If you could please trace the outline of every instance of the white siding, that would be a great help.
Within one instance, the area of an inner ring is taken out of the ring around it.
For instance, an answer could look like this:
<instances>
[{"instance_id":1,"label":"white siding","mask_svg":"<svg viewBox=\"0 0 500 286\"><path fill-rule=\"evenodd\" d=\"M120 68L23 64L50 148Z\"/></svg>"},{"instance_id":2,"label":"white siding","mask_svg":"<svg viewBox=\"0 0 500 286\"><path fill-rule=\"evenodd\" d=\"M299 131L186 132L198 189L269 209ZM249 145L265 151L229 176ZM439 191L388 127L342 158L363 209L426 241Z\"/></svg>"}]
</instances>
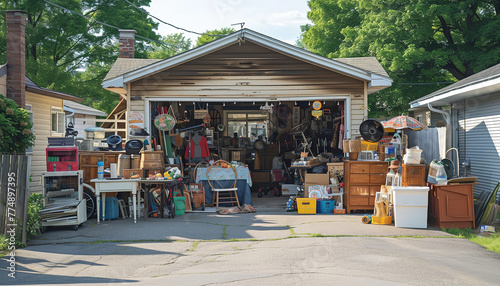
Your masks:
<instances>
[{"instance_id":1,"label":"white siding","mask_svg":"<svg viewBox=\"0 0 500 286\"><path fill-rule=\"evenodd\" d=\"M460 159L462 163L465 159L470 162L470 171L469 176L474 176L478 177L478 184L474 186L474 192L493 191L500 179L500 102L499 93L479 97L463 102L457 105L458 111L458 120L459 126L458 135L458 147L461 155Z\"/></svg>"},{"instance_id":2,"label":"white siding","mask_svg":"<svg viewBox=\"0 0 500 286\"><path fill-rule=\"evenodd\" d=\"M26 92L26 104L32 104L34 120L34 133L36 137L35 144L33 148L33 152L31 164L31 179L29 187L30 192L41 192L41 188L40 179L41 173L46 171L46 149L48 142L48 137L62 136L59 134L51 134L51 108L56 107L63 108L63 103L62 99L58 99L28 92Z\"/></svg>"}]
</instances>

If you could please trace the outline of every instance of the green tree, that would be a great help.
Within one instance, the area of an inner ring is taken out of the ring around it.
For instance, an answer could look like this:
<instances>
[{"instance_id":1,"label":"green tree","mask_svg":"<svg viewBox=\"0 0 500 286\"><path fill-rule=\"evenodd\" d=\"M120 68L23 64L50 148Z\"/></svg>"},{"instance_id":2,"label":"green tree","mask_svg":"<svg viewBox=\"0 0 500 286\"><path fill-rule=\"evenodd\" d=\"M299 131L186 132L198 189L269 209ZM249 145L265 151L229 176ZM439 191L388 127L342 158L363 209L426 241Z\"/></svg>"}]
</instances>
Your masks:
<instances>
[{"instance_id":1,"label":"green tree","mask_svg":"<svg viewBox=\"0 0 500 286\"><path fill-rule=\"evenodd\" d=\"M314 52L331 58L365 56L375 56L394 80L393 87L387 89L370 96L370 116L393 115L404 112L408 109L408 102L443 87L445 85L408 85L404 83L445 82L459 80L485 69L500 62L500 0L445 0L441 1L425 0L410 0L406 1L388 0L310 0L308 17L315 24L303 26L302 42L306 48Z\"/></svg>"},{"instance_id":2,"label":"green tree","mask_svg":"<svg viewBox=\"0 0 500 286\"><path fill-rule=\"evenodd\" d=\"M0 2L0 47L6 47L6 38L5 10L22 10L27 12L26 41L26 74L39 86L63 92L84 98L85 103L116 102L117 96L113 100L109 100L110 93L100 87L102 80L118 55L117 39L119 34L117 29L103 25L73 13L82 14L92 19L123 29L135 29L138 35L156 40L160 37L154 31L158 24L125 1L107 0L51 0L51 2L66 8L74 12L72 13L41 0L6 0ZM150 42L136 41L136 57L145 57L151 46ZM133 3L138 6L148 6L151 0L134 0ZM5 49L0 49L0 62L5 63ZM114 106L105 106L107 112Z\"/></svg>"},{"instance_id":3,"label":"green tree","mask_svg":"<svg viewBox=\"0 0 500 286\"><path fill-rule=\"evenodd\" d=\"M32 126L29 114L25 109L19 108L15 101L7 98L0 94L0 153L25 153L27 148L34 145L35 135L31 132Z\"/></svg>"},{"instance_id":4,"label":"green tree","mask_svg":"<svg viewBox=\"0 0 500 286\"><path fill-rule=\"evenodd\" d=\"M207 30L204 34L199 37L198 38L196 42L196 46L200 46L204 44L208 43L212 41L223 37L227 35L235 32L235 29L231 28L223 28L221 29L211 30Z\"/></svg>"},{"instance_id":5,"label":"green tree","mask_svg":"<svg viewBox=\"0 0 500 286\"><path fill-rule=\"evenodd\" d=\"M191 48L191 39L186 39L182 33L171 34L160 38L160 42L166 43L166 45L157 43L153 43L151 51L148 52L148 58L155 59L165 59L173 56L180 53L187 51Z\"/></svg>"}]
</instances>

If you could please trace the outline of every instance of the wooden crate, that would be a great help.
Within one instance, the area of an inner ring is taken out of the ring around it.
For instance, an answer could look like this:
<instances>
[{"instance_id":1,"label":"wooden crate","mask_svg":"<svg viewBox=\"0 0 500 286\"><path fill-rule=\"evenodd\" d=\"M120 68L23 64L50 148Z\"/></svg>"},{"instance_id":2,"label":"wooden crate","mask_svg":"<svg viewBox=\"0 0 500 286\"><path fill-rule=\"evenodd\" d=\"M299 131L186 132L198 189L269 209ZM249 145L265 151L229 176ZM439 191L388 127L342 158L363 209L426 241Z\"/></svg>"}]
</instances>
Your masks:
<instances>
[{"instance_id":1,"label":"wooden crate","mask_svg":"<svg viewBox=\"0 0 500 286\"><path fill-rule=\"evenodd\" d=\"M126 179L130 179L131 176L138 175L143 176L143 170L141 169L123 169L123 178Z\"/></svg>"},{"instance_id":2,"label":"wooden crate","mask_svg":"<svg viewBox=\"0 0 500 286\"><path fill-rule=\"evenodd\" d=\"M141 154L140 168L143 169L152 169L163 168L164 162L163 151L142 151Z\"/></svg>"}]
</instances>

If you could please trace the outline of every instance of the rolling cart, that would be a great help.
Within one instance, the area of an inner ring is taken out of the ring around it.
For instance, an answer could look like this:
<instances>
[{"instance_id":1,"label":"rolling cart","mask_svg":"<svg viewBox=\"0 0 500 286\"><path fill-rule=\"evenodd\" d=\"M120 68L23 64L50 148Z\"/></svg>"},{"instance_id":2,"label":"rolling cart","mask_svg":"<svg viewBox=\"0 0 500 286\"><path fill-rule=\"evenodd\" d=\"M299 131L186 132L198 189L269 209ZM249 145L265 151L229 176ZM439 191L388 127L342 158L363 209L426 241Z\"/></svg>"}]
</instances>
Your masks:
<instances>
[{"instance_id":1,"label":"rolling cart","mask_svg":"<svg viewBox=\"0 0 500 286\"><path fill-rule=\"evenodd\" d=\"M86 201L83 197L83 171L48 172L44 172L41 177L43 190L43 198L44 208L39 213L42 223L42 231L45 231L48 226L73 226L74 231L78 230L78 227L87 220L86 205Z\"/></svg>"}]
</instances>

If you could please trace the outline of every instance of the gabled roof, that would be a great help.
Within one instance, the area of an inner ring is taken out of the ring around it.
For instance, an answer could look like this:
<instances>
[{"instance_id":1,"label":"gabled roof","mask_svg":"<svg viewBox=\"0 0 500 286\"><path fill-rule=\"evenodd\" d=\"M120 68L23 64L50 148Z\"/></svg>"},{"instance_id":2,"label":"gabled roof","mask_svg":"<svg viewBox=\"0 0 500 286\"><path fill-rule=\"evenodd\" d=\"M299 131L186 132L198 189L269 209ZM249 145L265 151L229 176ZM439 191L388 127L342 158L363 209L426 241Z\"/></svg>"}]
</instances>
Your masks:
<instances>
[{"instance_id":1,"label":"gabled roof","mask_svg":"<svg viewBox=\"0 0 500 286\"><path fill-rule=\"evenodd\" d=\"M124 58L118 58L115 62L112 67L108 72L104 80L105 81L112 78L126 74L126 73L159 61L162 59L146 59Z\"/></svg>"},{"instance_id":2,"label":"gabled roof","mask_svg":"<svg viewBox=\"0 0 500 286\"><path fill-rule=\"evenodd\" d=\"M47 96L61 99L66 100L80 101L84 100L80 98L75 96L60 92L40 87L36 84L30 79L26 76L25 79L26 91L29 92L36 93L38 94Z\"/></svg>"},{"instance_id":3,"label":"gabled roof","mask_svg":"<svg viewBox=\"0 0 500 286\"><path fill-rule=\"evenodd\" d=\"M491 93L496 91L500 91L500 63L494 66L475 74L432 93L411 102L410 103L411 108L426 107L428 103L438 106L444 105L448 105L452 102L454 102L468 98L485 94Z\"/></svg>"},{"instance_id":4,"label":"gabled roof","mask_svg":"<svg viewBox=\"0 0 500 286\"><path fill-rule=\"evenodd\" d=\"M97 116L108 116L105 112L92 108L88 106L84 105L68 100L63 100L64 110L80 114L92 115Z\"/></svg>"},{"instance_id":5,"label":"gabled roof","mask_svg":"<svg viewBox=\"0 0 500 286\"><path fill-rule=\"evenodd\" d=\"M103 87L111 90L125 88L126 83L134 81L168 69L243 41L249 41L277 52L322 68L343 74L353 78L369 82L369 89L372 92L391 86L392 80L387 74L377 60L373 57L359 58L330 59L318 55L297 47L283 42L248 29L244 29L239 31L175 56L167 59L161 60L118 59L113 66L103 82Z\"/></svg>"}]
</instances>

